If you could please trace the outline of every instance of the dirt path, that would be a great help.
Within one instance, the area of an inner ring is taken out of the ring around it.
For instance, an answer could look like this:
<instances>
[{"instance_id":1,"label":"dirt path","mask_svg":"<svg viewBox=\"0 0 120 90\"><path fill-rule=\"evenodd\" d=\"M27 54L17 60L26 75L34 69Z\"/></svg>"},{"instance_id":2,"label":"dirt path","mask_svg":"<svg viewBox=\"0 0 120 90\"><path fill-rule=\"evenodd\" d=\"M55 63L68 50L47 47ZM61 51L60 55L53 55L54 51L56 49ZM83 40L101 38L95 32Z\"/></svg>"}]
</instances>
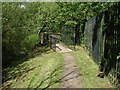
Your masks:
<instances>
[{"instance_id":1,"label":"dirt path","mask_svg":"<svg viewBox=\"0 0 120 90\"><path fill-rule=\"evenodd\" d=\"M60 44L57 45L61 50L57 52L62 52L62 54L64 58L64 64L63 71L63 75L61 79L61 88L83 88L83 86L80 81L81 75L78 71L78 69L75 63L75 59L70 53L72 50L69 49L64 47L64 46Z\"/></svg>"}]
</instances>

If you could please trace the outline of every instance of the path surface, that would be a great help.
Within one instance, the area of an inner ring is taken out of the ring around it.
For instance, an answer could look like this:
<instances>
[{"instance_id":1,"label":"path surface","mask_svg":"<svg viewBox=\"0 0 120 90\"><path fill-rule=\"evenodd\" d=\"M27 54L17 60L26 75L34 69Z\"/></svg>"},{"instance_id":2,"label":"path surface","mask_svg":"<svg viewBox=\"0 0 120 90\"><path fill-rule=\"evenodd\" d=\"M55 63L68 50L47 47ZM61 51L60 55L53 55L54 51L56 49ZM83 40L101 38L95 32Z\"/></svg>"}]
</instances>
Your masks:
<instances>
[{"instance_id":1,"label":"path surface","mask_svg":"<svg viewBox=\"0 0 120 90\"><path fill-rule=\"evenodd\" d=\"M57 44L57 46L62 50L59 51L58 49L58 52L64 52L62 54L64 58L64 64L63 71L63 75L61 79L61 88L83 88L83 87L80 81L81 75L78 71L78 69L75 63L75 59L70 53L72 50L69 49L60 44Z\"/></svg>"},{"instance_id":2,"label":"path surface","mask_svg":"<svg viewBox=\"0 0 120 90\"><path fill-rule=\"evenodd\" d=\"M72 50L63 46L62 44L56 44L56 48L57 46L56 51L57 52L71 52Z\"/></svg>"}]
</instances>

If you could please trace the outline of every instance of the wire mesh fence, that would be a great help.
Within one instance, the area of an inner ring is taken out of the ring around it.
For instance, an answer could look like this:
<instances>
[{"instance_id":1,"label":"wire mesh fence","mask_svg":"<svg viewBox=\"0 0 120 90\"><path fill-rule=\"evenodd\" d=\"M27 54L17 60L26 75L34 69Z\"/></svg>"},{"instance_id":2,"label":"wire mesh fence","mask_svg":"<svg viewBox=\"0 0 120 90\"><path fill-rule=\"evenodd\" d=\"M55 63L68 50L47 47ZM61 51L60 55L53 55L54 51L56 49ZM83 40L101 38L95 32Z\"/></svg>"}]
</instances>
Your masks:
<instances>
[{"instance_id":1,"label":"wire mesh fence","mask_svg":"<svg viewBox=\"0 0 120 90\"><path fill-rule=\"evenodd\" d=\"M85 31L84 40L84 44L87 50L89 50L91 53L92 49L92 42L93 34L93 30L95 25L96 19L96 17L91 18L89 21L88 20L85 24Z\"/></svg>"},{"instance_id":2,"label":"wire mesh fence","mask_svg":"<svg viewBox=\"0 0 120 90\"><path fill-rule=\"evenodd\" d=\"M103 42L104 38L103 40L104 36L102 34L103 31L102 26L104 16L101 12L101 14L92 18L88 21L86 22L85 27L85 31L84 44L87 50L89 50L90 54L90 56L91 54L96 63L100 63L102 59L103 51Z\"/></svg>"},{"instance_id":3,"label":"wire mesh fence","mask_svg":"<svg viewBox=\"0 0 120 90\"><path fill-rule=\"evenodd\" d=\"M64 25L66 26L63 25L61 29L61 34L51 33L53 32L43 32L39 34L40 39L40 43L44 45L50 45L51 49L52 48L55 52L57 47L56 48L56 44L59 42L57 41L61 41L63 43L69 48L73 50L75 50L75 46L77 42L78 44L80 40L79 37L80 39L79 34L79 26L81 25Z\"/></svg>"},{"instance_id":4,"label":"wire mesh fence","mask_svg":"<svg viewBox=\"0 0 120 90\"><path fill-rule=\"evenodd\" d=\"M92 56L96 63L98 63L100 66L101 72L102 70L105 74L110 76L111 82L115 84L116 86L120 87L119 85L120 83L120 59L117 59L118 56L120 52L120 31L119 27L120 23L120 13L119 15L120 7L120 3L116 3L116 5L115 5L104 12L92 18L86 22L85 27L84 44L86 48L90 53L91 57Z\"/></svg>"},{"instance_id":5,"label":"wire mesh fence","mask_svg":"<svg viewBox=\"0 0 120 90\"><path fill-rule=\"evenodd\" d=\"M69 48L73 50L75 50L75 27L73 26L62 26L61 33L61 41Z\"/></svg>"}]
</instances>

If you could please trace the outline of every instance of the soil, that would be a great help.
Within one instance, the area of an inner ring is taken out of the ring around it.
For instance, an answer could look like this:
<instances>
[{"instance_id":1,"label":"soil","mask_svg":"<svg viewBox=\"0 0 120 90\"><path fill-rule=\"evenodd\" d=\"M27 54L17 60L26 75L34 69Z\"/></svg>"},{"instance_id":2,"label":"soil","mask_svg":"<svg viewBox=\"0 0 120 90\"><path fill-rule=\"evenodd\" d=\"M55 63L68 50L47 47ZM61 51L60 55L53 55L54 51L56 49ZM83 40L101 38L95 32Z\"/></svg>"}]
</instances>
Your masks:
<instances>
[{"instance_id":1,"label":"soil","mask_svg":"<svg viewBox=\"0 0 120 90\"><path fill-rule=\"evenodd\" d=\"M63 72L63 76L61 78L61 88L83 88L83 86L81 82L80 83L80 78L83 76L79 73L78 69L80 69L76 66L75 61L75 59L71 54L70 52L73 50L67 48L60 44L57 44L57 46L61 49L56 51L58 52L62 52L62 54L64 58L64 63Z\"/></svg>"}]
</instances>

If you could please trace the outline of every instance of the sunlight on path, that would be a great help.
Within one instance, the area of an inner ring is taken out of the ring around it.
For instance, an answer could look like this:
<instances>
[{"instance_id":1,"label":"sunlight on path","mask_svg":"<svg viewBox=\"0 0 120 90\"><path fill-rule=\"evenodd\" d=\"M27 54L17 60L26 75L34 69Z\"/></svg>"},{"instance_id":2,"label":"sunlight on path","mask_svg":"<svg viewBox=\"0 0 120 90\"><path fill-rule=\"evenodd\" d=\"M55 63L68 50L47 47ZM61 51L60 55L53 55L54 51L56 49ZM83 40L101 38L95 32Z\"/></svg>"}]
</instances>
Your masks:
<instances>
[{"instance_id":1,"label":"sunlight on path","mask_svg":"<svg viewBox=\"0 0 120 90\"><path fill-rule=\"evenodd\" d=\"M72 50L68 48L67 48L60 44L56 44L56 48L57 46L56 51L57 52L71 52Z\"/></svg>"}]
</instances>

